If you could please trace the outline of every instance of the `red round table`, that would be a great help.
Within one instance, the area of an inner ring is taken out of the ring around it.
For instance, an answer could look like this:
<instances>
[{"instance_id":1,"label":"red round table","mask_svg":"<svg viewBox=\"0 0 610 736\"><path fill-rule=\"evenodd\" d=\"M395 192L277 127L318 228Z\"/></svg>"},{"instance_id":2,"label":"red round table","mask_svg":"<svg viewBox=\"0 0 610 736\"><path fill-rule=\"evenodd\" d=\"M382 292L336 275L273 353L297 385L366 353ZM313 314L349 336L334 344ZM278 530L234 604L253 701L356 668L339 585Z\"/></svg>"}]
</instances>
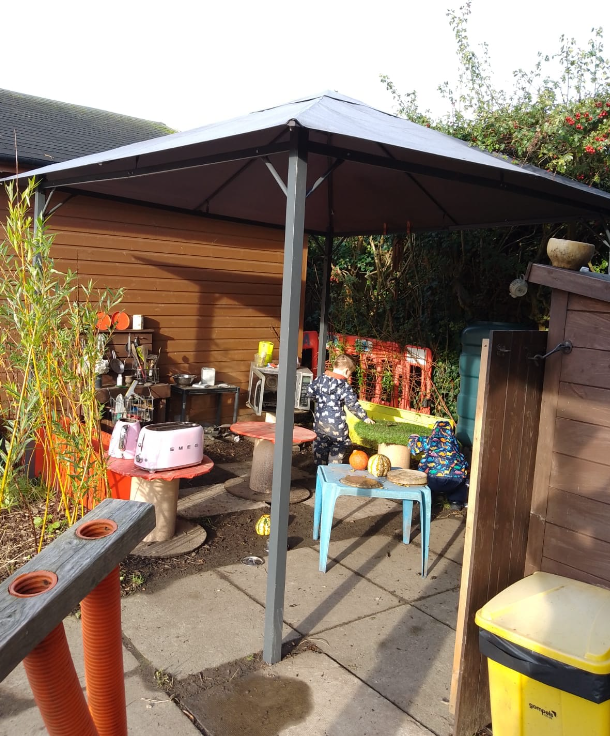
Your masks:
<instances>
[{"instance_id":1,"label":"red round table","mask_svg":"<svg viewBox=\"0 0 610 736\"><path fill-rule=\"evenodd\" d=\"M233 485L226 485L226 490L234 495L254 501L271 502L271 496L273 473L273 461L276 427L276 423L250 421L252 422L239 422L231 425L230 430L236 434L250 437L255 439L252 461L251 473L249 481ZM299 445L311 442L315 439L316 435L314 431L298 426L294 426L292 442ZM292 504L306 499L312 494L308 489L291 487L290 495Z\"/></svg>"},{"instance_id":2,"label":"red round table","mask_svg":"<svg viewBox=\"0 0 610 736\"><path fill-rule=\"evenodd\" d=\"M135 466L133 459L107 458L107 468L118 474L131 477L131 483L130 500L143 501L155 505L156 521L155 529L142 541L146 543L153 542L163 542L172 538L175 534L179 484L180 478L191 478L208 473L213 469L214 465L210 458L204 455L201 463L191 466L153 472Z\"/></svg>"}]
</instances>

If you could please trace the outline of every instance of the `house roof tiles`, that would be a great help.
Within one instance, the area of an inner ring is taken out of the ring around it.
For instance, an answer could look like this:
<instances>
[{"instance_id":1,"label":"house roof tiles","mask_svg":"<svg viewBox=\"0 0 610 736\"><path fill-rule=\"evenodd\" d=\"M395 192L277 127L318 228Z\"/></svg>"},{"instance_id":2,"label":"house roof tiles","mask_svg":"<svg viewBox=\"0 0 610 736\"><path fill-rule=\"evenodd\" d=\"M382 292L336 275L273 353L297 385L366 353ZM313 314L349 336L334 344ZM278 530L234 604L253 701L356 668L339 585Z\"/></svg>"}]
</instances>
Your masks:
<instances>
[{"instance_id":1,"label":"house roof tiles","mask_svg":"<svg viewBox=\"0 0 610 736\"><path fill-rule=\"evenodd\" d=\"M16 147L20 164L27 168L33 164L37 166L60 162L83 156L166 135L175 132L165 124L68 103L51 100L6 90L0 89L0 162L14 163Z\"/></svg>"}]
</instances>

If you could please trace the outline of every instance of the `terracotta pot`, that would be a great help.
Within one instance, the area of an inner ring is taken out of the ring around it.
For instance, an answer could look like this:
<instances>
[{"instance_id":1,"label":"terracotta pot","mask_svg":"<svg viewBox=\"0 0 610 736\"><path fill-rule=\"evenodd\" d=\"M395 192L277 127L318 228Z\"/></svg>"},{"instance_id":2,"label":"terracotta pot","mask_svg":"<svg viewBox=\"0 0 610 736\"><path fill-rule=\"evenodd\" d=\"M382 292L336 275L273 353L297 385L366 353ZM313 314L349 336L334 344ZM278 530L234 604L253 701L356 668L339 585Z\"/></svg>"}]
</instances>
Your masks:
<instances>
[{"instance_id":1,"label":"terracotta pot","mask_svg":"<svg viewBox=\"0 0 610 736\"><path fill-rule=\"evenodd\" d=\"M587 265L595 253L595 246L588 243L577 241L554 238L550 238L547 247L547 253L553 266L573 270L578 270L583 266Z\"/></svg>"},{"instance_id":2,"label":"terracotta pot","mask_svg":"<svg viewBox=\"0 0 610 736\"><path fill-rule=\"evenodd\" d=\"M53 436L53 454L45 441L46 433L42 429L37 432L36 448L34 454L34 474L42 478L46 484L54 488L59 487L54 456L61 456L65 453L67 448L64 442L58 437ZM129 500L130 494L131 478L114 472L108 469L107 474L108 488L113 499ZM82 499L87 510L93 509L98 503L106 498L107 492L106 485L98 480L89 484L89 489ZM67 489L68 496L72 496L70 475L75 472L73 465L63 460L59 464L59 471L62 481ZM102 449L105 455L108 450L111 434L102 431ZM94 437L93 444L94 451L99 451L99 444Z\"/></svg>"}]
</instances>

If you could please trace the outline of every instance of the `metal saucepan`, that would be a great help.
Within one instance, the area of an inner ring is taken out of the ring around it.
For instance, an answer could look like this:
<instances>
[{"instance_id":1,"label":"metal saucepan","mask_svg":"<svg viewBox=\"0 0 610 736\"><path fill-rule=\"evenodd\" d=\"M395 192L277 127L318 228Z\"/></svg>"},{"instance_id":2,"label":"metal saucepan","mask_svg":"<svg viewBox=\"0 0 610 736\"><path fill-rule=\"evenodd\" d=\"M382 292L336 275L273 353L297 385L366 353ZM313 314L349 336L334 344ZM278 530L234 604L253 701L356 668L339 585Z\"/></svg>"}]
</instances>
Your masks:
<instances>
[{"instance_id":1,"label":"metal saucepan","mask_svg":"<svg viewBox=\"0 0 610 736\"><path fill-rule=\"evenodd\" d=\"M122 374L125 369L125 363L116 356L116 352L112 349L112 358L109 364L112 371L118 374Z\"/></svg>"}]
</instances>

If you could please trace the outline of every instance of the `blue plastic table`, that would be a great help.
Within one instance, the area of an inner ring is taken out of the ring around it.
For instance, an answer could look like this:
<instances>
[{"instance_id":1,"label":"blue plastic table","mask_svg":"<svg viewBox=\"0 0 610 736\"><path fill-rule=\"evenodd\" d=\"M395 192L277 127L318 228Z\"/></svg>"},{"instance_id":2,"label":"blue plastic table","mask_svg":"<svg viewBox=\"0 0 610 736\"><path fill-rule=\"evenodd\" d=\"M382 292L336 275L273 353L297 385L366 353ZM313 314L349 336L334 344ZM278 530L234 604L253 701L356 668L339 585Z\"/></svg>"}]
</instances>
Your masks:
<instances>
[{"instance_id":1,"label":"blue plastic table","mask_svg":"<svg viewBox=\"0 0 610 736\"><path fill-rule=\"evenodd\" d=\"M413 500L420 504L420 515L422 562L422 577L427 577L431 515L431 493L428 486L402 486L391 482L384 478L375 478L383 483L383 487L371 489L354 487L340 482L343 477L355 473L349 464L332 464L318 466L314 512L313 539L317 540L320 535L320 557L319 570L325 573L336 498L343 495L371 498L403 500L403 544L410 544ZM358 471L358 475L373 478L368 472Z\"/></svg>"}]
</instances>

